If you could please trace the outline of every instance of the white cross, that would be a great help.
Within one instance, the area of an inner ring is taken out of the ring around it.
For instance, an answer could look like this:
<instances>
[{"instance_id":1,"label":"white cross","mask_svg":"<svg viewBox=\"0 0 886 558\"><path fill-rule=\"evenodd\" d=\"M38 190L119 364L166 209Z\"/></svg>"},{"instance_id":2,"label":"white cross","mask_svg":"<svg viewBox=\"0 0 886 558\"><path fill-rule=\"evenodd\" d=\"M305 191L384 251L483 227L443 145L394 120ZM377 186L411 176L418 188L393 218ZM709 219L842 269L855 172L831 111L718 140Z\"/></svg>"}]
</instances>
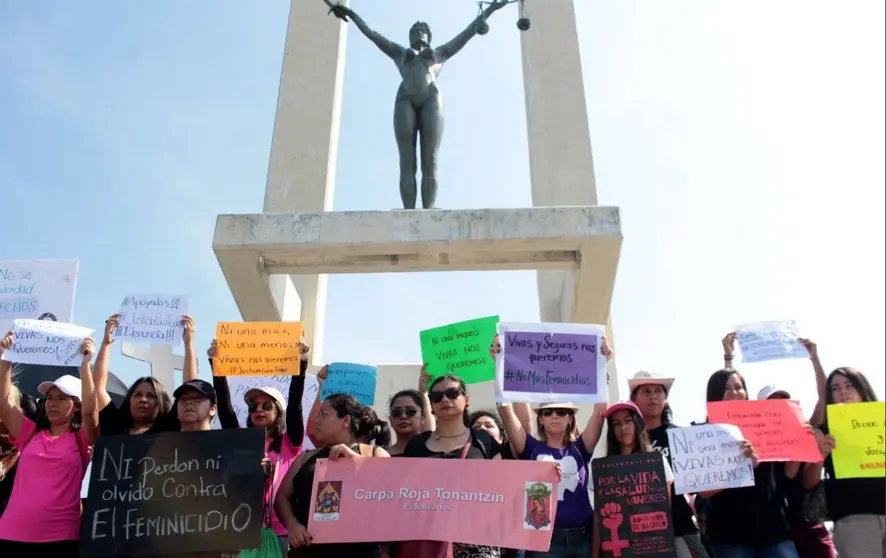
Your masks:
<instances>
[{"instance_id":1,"label":"white cross","mask_svg":"<svg viewBox=\"0 0 886 558\"><path fill-rule=\"evenodd\" d=\"M174 370L183 370L184 364L184 357L173 353L173 349L170 345L154 344L147 346L122 341L121 353L125 356L151 364L151 375L157 379L170 393L177 387L174 378Z\"/></svg>"}]
</instances>

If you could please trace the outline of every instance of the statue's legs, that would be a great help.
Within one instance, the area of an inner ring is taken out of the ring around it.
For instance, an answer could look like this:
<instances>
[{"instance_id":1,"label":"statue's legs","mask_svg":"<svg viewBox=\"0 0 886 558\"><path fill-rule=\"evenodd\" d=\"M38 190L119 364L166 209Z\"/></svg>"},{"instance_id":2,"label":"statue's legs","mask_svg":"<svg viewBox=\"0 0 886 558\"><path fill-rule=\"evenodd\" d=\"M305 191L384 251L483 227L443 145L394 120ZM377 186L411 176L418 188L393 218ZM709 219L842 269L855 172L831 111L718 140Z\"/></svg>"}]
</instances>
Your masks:
<instances>
[{"instance_id":1,"label":"statue's legs","mask_svg":"<svg viewBox=\"0 0 886 558\"><path fill-rule=\"evenodd\" d=\"M419 110L418 115L418 127L420 135L421 165L422 177L421 184L422 204L424 209L434 209L438 187L437 176L437 170L438 152L442 139L444 124L442 100L438 94L426 99Z\"/></svg>"},{"instance_id":2,"label":"statue's legs","mask_svg":"<svg viewBox=\"0 0 886 558\"><path fill-rule=\"evenodd\" d=\"M418 119L416 111L409 99L398 98L395 103L394 114L394 131L399 153L400 169L400 190L401 198L404 209L415 209L416 205L417 192L416 173L417 169L416 148L418 129L417 123Z\"/></svg>"}]
</instances>

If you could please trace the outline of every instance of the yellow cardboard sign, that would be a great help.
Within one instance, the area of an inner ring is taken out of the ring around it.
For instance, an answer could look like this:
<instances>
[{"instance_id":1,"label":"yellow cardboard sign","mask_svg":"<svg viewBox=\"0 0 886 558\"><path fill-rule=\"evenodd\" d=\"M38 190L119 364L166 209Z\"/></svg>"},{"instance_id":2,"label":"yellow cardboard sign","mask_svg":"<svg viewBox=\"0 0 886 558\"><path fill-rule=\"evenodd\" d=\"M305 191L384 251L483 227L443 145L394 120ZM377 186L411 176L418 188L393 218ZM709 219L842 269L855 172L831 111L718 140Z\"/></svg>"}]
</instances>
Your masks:
<instances>
[{"instance_id":1,"label":"yellow cardboard sign","mask_svg":"<svg viewBox=\"0 0 886 558\"><path fill-rule=\"evenodd\" d=\"M216 335L218 354L213 361L213 375L218 376L247 376L300 375L300 351L299 344L303 335L303 324L298 322L220 322L217 326Z\"/></svg>"},{"instance_id":2,"label":"yellow cardboard sign","mask_svg":"<svg viewBox=\"0 0 886 558\"><path fill-rule=\"evenodd\" d=\"M886 445L883 440L886 435L886 401L831 405L827 405L828 428L835 441L835 448L831 454L836 478L886 478Z\"/></svg>"}]
</instances>

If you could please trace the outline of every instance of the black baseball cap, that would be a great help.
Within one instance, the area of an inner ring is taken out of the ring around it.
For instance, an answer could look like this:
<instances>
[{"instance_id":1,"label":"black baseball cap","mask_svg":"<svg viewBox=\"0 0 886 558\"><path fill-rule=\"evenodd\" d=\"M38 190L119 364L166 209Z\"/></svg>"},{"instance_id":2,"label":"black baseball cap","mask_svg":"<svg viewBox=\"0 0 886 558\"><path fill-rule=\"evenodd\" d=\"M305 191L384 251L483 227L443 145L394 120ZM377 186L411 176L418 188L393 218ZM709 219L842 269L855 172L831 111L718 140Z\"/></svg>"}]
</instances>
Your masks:
<instances>
[{"instance_id":1,"label":"black baseball cap","mask_svg":"<svg viewBox=\"0 0 886 558\"><path fill-rule=\"evenodd\" d=\"M214 388L210 383L200 379L196 379L185 383L177 388L174 392L174 398L179 399L183 393L189 390L197 391L199 393L209 398L212 404L216 404L216 392Z\"/></svg>"}]
</instances>

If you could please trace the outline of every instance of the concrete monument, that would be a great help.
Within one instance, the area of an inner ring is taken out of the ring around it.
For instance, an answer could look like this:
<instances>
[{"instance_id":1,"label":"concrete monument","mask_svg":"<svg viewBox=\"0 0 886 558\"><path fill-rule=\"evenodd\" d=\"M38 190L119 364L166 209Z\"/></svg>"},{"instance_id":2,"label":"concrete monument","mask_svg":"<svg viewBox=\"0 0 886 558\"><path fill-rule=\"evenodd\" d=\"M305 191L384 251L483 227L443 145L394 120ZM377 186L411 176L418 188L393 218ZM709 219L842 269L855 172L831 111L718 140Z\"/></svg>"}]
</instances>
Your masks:
<instances>
[{"instance_id":1,"label":"concrete monument","mask_svg":"<svg viewBox=\"0 0 886 558\"><path fill-rule=\"evenodd\" d=\"M244 320L298 320L304 323L306 341L312 348L312 370L322 364L327 273L360 273L537 269L541 321L609 324L610 305L622 239L618 207L598 207L574 7L571 0L544 1L532 13L532 23L521 36L533 207L521 209L332 212L347 24L330 25L324 3L292 0L265 195L264 214L219 215L212 246ZM404 365L380 364L376 400L382 416L389 396L399 389L416 387L419 363ZM471 385L472 407L494 407L493 382ZM610 400L618 399L618 379L614 362L610 362ZM588 405L583 407L579 421L587 420ZM608 337L618 353L618 347L610 327Z\"/></svg>"}]
</instances>

